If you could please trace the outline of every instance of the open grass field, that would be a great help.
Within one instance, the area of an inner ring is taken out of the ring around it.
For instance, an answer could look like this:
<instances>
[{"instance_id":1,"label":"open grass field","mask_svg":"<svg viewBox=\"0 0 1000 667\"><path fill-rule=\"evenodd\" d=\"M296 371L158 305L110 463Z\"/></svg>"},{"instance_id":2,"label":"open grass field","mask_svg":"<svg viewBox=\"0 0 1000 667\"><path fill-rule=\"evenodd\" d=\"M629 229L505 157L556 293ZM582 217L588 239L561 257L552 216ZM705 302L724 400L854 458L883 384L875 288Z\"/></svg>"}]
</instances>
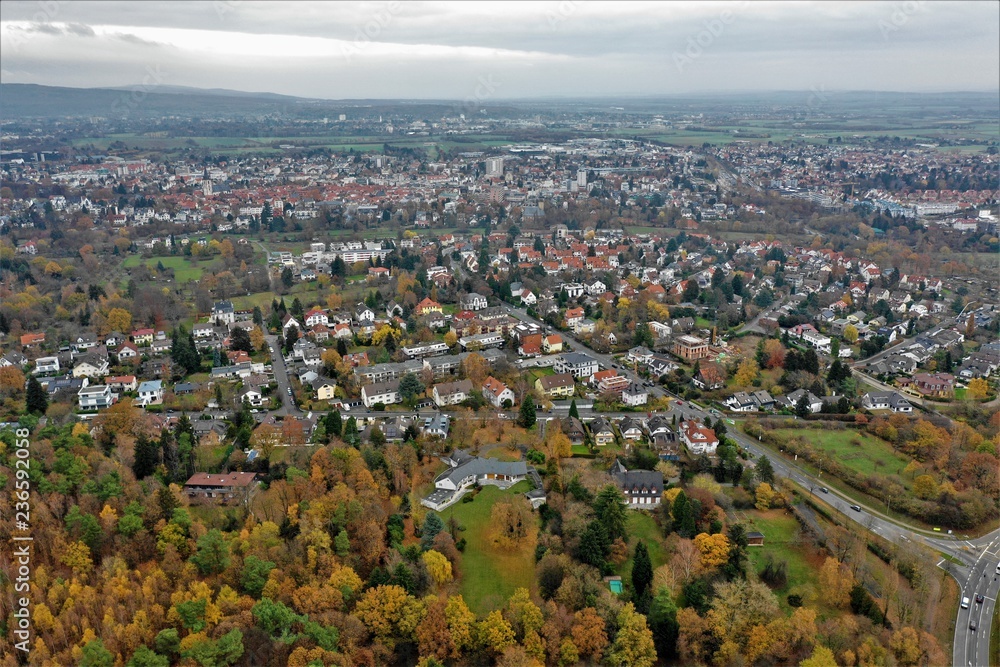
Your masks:
<instances>
[{"instance_id":1,"label":"open grass field","mask_svg":"<svg viewBox=\"0 0 1000 667\"><path fill-rule=\"evenodd\" d=\"M151 269L156 269L160 262L166 268L173 270L176 283L183 283L200 280L206 266L199 266L199 264L207 265L207 262L197 262L183 256L156 256L148 258L144 258L138 255L132 255L123 262L123 268L133 268L144 264Z\"/></svg>"},{"instance_id":2,"label":"open grass field","mask_svg":"<svg viewBox=\"0 0 1000 667\"><path fill-rule=\"evenodd\" d=\"M826 610L822 593L817 587L819 569L826 558L813 549L808 547L798 522L791 514L787 514L782 510L772 510L764 511L753 510L739 513L748 520L746 527L748 532L757 531L763 533L765 538L763 547L748 547L747 551L753 570L759 574L763 570L769 556L775 562L786 562L787 582L785 586L774 590L783 611L788 615L793 611L786 601L789 594L799 594L805 604Z\"/></svg>"},{"instance_id":3,"label":"open grass field","mask_svg":"<svg viewBox=\"0 0 1000 667\"><path fill-rule=\"evenodd\" d=\"M622 576L623 581L630 584L635 548L640 540L646 544L653 570L667 562L667 555L661 530L652 515L644 511L637 511L629 510L627 526L629 553L629 558L619 569L618 574Z\"/></svg>"},{"instance_id":4,"label":"open grass field","mask_svg":"<svg viewBox=\"0 0 1000 667\"><path fill-rule=\"evenodd\" d=\"M903 470L912 459L902 454L895 452L887 442L870 434L852 429L834 430L810 429L778 429L774 433L789 436L798 436L819 447L832 458L861 473L868 474L899 475L904 486L909 489L912 481L908 475L903 476Z\"/></svg>"},{"instance_id":5,"label":"open grass field","mask_svg":"<svg viewBox=\"0 0 1000 667\"><path fill-rule=\"evenodd\" d=\"M459 535L468 541L462 559L462 578L459 591L473 611L481 615L501 606L517 588L523 587L531 590L535 588L534 552L538 530L537 525L532 526L527 537L516 551L501 551L494 547L490 527L490 518L493 505L503 497L517 496L531 489L530 483L523 481L504 491L494 486L485 486L472 502L460 502L444 510L441 515L446 524L453 516L464 530Z\"/></svg>"}]
</instances>

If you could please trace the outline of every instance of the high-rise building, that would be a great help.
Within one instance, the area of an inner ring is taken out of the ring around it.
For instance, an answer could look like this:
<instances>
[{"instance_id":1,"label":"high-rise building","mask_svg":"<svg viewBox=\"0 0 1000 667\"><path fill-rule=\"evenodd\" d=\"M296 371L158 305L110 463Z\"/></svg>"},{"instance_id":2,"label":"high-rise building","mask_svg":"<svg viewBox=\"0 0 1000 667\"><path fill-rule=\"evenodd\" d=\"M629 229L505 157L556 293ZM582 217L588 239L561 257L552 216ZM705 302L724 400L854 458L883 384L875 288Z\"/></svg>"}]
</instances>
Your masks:
<instances>
[{"instance_id":1,"label":"high-rise building","mask_svg":"<svg viewBox=\"0 0 1000 667\"><path fill-rule=\"evenodd\" d=\"M579 187L585 188L587 184L587 169L579 169L577 173L577 183Z\"/></svg>"},{"instance_id":2,"label":"high-rise building","mask_svg":"<svg viewBox=\"0 0 1000 667\"><path fill-rule=\"evenodd\" d=\"M501 157L496 157L492 158L487 158L486 163L486 175L489 177L498 177L503 175L504 171L504 159Z\"/></svg>"}]
</instances>

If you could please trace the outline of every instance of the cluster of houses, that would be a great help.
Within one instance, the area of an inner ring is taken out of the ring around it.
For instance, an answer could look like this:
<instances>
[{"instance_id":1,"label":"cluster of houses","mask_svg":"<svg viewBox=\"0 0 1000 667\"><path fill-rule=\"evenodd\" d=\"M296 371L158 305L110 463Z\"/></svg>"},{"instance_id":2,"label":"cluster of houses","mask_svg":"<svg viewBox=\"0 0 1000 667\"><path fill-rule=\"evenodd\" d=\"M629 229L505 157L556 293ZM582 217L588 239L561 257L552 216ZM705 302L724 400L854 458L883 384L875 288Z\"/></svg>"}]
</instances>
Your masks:
<instances>
[{"instance_id":1,"label":"cluster of houses","mask_svg":"<svg viewBox=\"0 0 1000 667\"><path fill-rule=\"evenodd\" d=\"M172 344L165 332L152 329L137 329L127 335L114 331L104 336L82 332L66 345L48 347L45 333L31 333L22 335L20 339L22 351L13 350L0 357L0 367L10 366L29 371L34 375L53 401L75 401L80 412L89 412L111 407L122 395L134 394L135 404L144 406L161 404L164 397L164 382L157 377L158 363L168 362ZM134 372L112 373L113 368L130 370ZM140 380L144 373L148 379Z\"/></svg>"},{"instance_id":2,"label":"cluster of houses","mask_svg":"<svg viewBox=\"0 0 1000 667\"><path fill-rule=\"evenodd\" d=\"M471 455L468 451L460 449L440 458L448 467L435 478L433 491L421 500L422 505L438 512L458 501L475 486L491 485L506 489L526 479L532 488L523 494L535 509L547 501L540 477L535 469L522 460L507 461ZM617 458L608 473L622 492L627 506L636 509L652 509L660 505L664 488L663 474L658 471L629 470Z\"/></svg>"}]
</instances>

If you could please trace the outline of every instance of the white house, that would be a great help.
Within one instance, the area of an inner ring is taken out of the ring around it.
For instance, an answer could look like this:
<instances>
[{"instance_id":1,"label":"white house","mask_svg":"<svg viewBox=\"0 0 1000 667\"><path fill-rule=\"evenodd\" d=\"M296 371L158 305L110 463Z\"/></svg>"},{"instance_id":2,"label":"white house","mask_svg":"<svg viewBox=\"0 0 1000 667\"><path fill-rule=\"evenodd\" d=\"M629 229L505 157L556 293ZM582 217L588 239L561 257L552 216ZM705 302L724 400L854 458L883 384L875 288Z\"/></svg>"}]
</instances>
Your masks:
<instances>
[{"instance_id":1,"label":"white house","mask_svg":"<svg viewBox=\"0 0 1000 667\"><path fill-rule=\"evenodd\" d=\"M633 382L621 392L622 402L627 406L636 406L645 405L648 401L648 394L647 390L637 383Z\"/></svg>"},{"instance_id":2,"label":"white house","mask_svg":"<svg viewBox=\"0 0 1000 667\"><path fill-rule=\"evenodd\" d=\"M150 405L162 403L163 397L163 389L161 380L154 380L150 381L145 381L140 384L138 388L138 397L137 404L142 405Z\"/></svg>"},{"instance_id":3,"label":"white house","mask_svg":"<svg viewBox=\"0 0 1000 667\"><path fill-rule=\"evenodd\" d=\"M38 374L57 373L60 369L59 357L55 356L49 357L41 357L37 359L36 358L34 372Z\"/></svg>"},{"instance_id":4,"label":"white house","mask_svg":"<svg viewBox=\"0 0 1000 667\"><path fill-rule=\"evenodd\" d=\"M865 394L862 398L862 407L869 410L879 410L888 409L895 413L911 413L913 408L907 399L897 392L891 391L885 392L870 392Z\"/></svg>"},{"instance_id":5,"label":"white house","mask_svg":"<svg viewBox=\"0 0 1000 667\"><path fill-rule=\"evenodd\" d=\"M585 378L590 376L597 372L599 368L598 362L594 359L585 354L572 352L562 355L555 360L554 369L556 374L570 374L577 378Z\"/></svg>"},{"instance_id":6,"label":"white house","mask_svg":"<svg viewBox=\"0 0 1000 667\"><path fill-rule=\"evenodd\" d=\"M696 455L705 454L714 454L719 443L719 439L716 435L714 430L706 427L695 421L688 420L681 423L680 431L681 439L691 452Z\"/></svg>"},{"instance_id":7,"label":"white house","mask_svg":"<svg viewBox=\"0 0 1000 667\"><path fill-rule=\"evenodd\" d=\"M471 380L460 380L462 381L443 383L435 385L432 391L432 395L436 405L440 407L458 404L467 399L473 388Z\"/></svg>"},{"instance_id":8,"label":"white house","mask_svg":"<svg viewBox=\"0 0 1000 667\"><path fill-rule=\"evenodd\" d=\"M230 300L225 300L214 303L211 317L212 321L218 322L224 324L231 324L235 322L235 308Z\"/></svg>"},{"instance_id":9,"label":"white house","mask_svg":"<svg viewBox=\"0 0 1000 667\"><path fill-rule=\"evenodd\" d=\"M362 401L366 408L370 408L379 402L385 405L395 404L401 402L401 397L399 393L399 380L392 380L384 382L378 382L362 386L361 395Z\"/></svg>"},{"instance_id":10,"label":"white house","mask_svg":"<svg viewBox=\"0 0 1000 667\"><path fill-rule=\"evenodd\" d=\"M473 311L483 310L488 307L487 297L474 292L472 292L465 295L461 298L461 305L463 309Z\"/></svg>"},{"instance_id":11,"label":"white house","mask_svg":"<svg viewBox=\"0 0 1000 667\"><path fill-rule=\"evenodd\" d=\"M112 393L111 388L107 385L94 385L81 388L78 393L79 406L81 410L89 411L107 408L111 406L118 398L117 394Z\"/></svg>"},{"instance_id":12,"label":"white house","mask_svg":"<svg viewBox=\"0 0 1000 667\"><path fill-rule=\"evenodd\" d=\"M484 382L482 389L483 397L496 407L501 409L505 401L509 401L512 406L515 401L515 395L513 391L502 382L490 376Z\"/></svg>"}]
</instances>

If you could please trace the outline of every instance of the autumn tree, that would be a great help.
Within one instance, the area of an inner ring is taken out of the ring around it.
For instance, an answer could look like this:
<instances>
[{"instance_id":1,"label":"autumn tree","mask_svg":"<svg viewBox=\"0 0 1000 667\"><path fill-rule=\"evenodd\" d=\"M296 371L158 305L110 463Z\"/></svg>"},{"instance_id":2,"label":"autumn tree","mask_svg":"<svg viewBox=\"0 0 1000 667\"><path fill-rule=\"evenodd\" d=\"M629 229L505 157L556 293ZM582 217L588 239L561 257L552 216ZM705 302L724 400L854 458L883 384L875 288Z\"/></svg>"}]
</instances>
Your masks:
<instances>
[{"instance_id":1,"label":"autumn tree","mask_svg":"<svg viewBox=\"0 0 1000 667\"><path fill-rule=\"evenodd\" d=\"M461 363L460 370L462 377L471 381L476 388L482 387L484 381L489 375L491 371L490 365L482 355L472 352Z\"/></svg>"},{"instance_id":2,"label":"autumn tree","mask_svg":"<svg viewBox=\"0 0 1000 667\"><path fill-rule=\"evenodd\" d=\"M859 336L859 332L856 326L852 324L848 324L844 329L843 333L843 337L848 343L852 345L856 343Z\"/></svg>"},{"instance_id":3,"label":"autumn tree","mask_svg":"<svg viewBox=\"0 0 1000 667\"><path fill-rule=\"evenodd\" d=\"M743 387L750 386L754 380L758 377L759 372L759 368L756 361L752 358L745 358L740 364L734 378L736 385Z\"/></svg>"},{"instance_id":4,"label":"autumn tree","mask_svg":"<svg viewBox=\"0 0 1000 667\"><path fill-rule=\"evenodd\" d=\"M515 644L515 633L510 624L499 610L493 610L478 624L477 635L481 646L490 653L494 655L499 655L508 647Z\"/></svg>"},{"instance_id":5,"label":"autumn tree","mask_svg":"<svg viewBox=\"0 0 1000 667\"><path fill-rule=\"evenodd\" d=\"M647 626L646 617L636 612L634 605L630 601L619 612L617 618L618 631L608 654L608 663L614 667L651 667L655 664L657 657L652 633Z\"/></svg>"},{"instance_id":6,"label":"autumn tree","mask_svg":"<svg viewBox=\"0 0 1000 667\"><path fill-rule=\"evenodd\" d=\"M828 648L818 643L814 649L810 657L804 660L799 663L800 667L838 667L838 663L832 651Z\"/></svg>"},{"instance_id":7,"label":"autumn tree","mask_svg":"<svg viewBox=\"0 0 1000 667\"><path fill-rule=\"evenodd\" d=\"M15 366L8 366L0 367L0 393L6 396L17 396L25 389L25 377L23 372Z\"/></svg>"},{"instance_id":8,"label":"autumn tree","mask_svg":"<svg viewBox=\"0 0 1000 667\"><path fill-rule=\"evenodd\" d=\"M975 378L969 381L966 391L966 398L972 400L980 400L985 398L988 394L989 390L989 386L986 380L982 378Z\"/></svg>"},{"instance_id":9,"label":"autumn tree","mask_svg":"<svg viewBox=\"0 0 1000 667\"><path fill-rule=\"evenodd\" d=\"M533 519L529 503L522 496L515 496L497 502L492 506L490 524L494 532L494 542L500 549L516 549L528 535Z\"/></svg>"},{"instance_id":10,"label":"autumn tree","mask_svg":"<svg viewBox=\"0 0 1000 667\"><path fill-rule=\"evenodd\" d=\"M771 338L763 342L762 350L763 366L768 369L783 367L786 353L785 347L779 339Z\"/></svg>"},{"instance_id":11,"label":"autumn tree","mask_svg":"<svg viewBox=\"0 0 1000 667\"><path fill-rule=\"evenodd\" d=\"M700 553L701 565L706 568L718 567L727 562L730 548L728 537L722 533L715 534L701 533L694 537L694 543Z\"/></svg>"},{"instance_id":12,"label":"autumn tree","mask_svg":"<svg viewBox=\"0 0 1000 667\"><path fill-rule=\"evenodd\" d=\"M608 644L605 622L593 607L587 607L575 613L571 630L573 644L581 656L591 656L595 662L599 662Z\"/></svg>"},{"instance_id":13,"label":"autumn tree","mask_svg":"<svg viewBox=\"0 0 1000 667\"><path fill-rule=\"evenodd\" d=\"M274 451L282 442L282 434L278 427L267 423L262 423L253 432L250 439L250 443L252 447L260 451L260 455L263 460L269 461Z\"/></svg>"},{"instance_id":14,"label":"autumn tree","mask_svg":"<svg viewBox=\"0 0 1000 667\"><path fill-rule=\"evenodd\" d=\"M824 593L824 598L831 604L840 608L845 608L850 600L850 592L854 584L853 577L849 571L845 569L836 558L827 557L819 571L819 580L820 588Z\"/></svg>"},{"instance_id":15,"label":"autumn tree","mask_svg":"<svg viewBox=\"0 0 1000 667\"><path fill-rule=\"evenodd\" d=\"M108 330L106 333L113 331L117 331L126 335L132 330L132 317L128 310L118 307L111 309L107 314L105 323Z\"/></svg>"},{"instance_id":16,"label":"autumn tree","mask_svg":"<svg viewBox=\"0 0 1000 667\"><path fill-rule=\"evenodd\" d=\"M446 557L437 551L430 550L423 553L421 557L427 569L428 573L437 585L441 586L452 580L452 564Z\"/></svg>"},{"instance_id":17,"label":"autumn tree","mask_svg":"<svg viewBox=\"0 0 1000 667\"><path fill-rule=\"evenodd\" d=\"M373 634L376 639L391 649L399 641L406 641L411 638L423 615L423 605L407 593L405 589L397 585L379 585L366 591L358 601L354 613L364 624L367 630Z\"/></svg>"},{"instance_id":18,"label":"autumn tree","mask_svg":"<svg viewBox=\"0 0 1000 667\"><path fill-rule=\"evenodd\" d=\"M755 505L757 509L762 511L770 508L773 501L774 501L776 494L771 485L766 482L762 482L757 487L755 495Z\"/></svg>"}]
</instances>

